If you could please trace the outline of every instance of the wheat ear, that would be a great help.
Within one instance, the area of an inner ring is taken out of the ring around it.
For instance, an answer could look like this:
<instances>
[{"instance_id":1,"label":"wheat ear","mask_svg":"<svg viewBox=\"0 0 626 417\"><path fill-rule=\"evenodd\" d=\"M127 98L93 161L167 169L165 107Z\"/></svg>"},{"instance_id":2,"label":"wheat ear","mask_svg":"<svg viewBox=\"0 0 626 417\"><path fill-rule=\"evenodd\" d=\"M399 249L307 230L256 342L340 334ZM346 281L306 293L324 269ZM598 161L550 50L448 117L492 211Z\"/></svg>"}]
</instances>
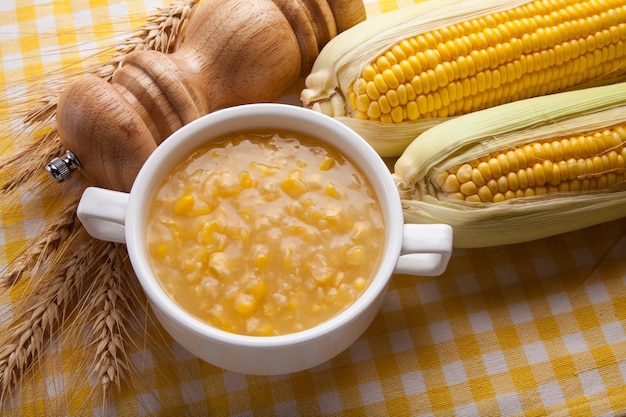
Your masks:
<instances>
[{"instance_id":1,"label":"wheat ear","mask_svg":"<svg viewBox=\"0 0 626 417\"><path fill-rule=\"evenodd\" d=\"M102 404L102 415L108 415L108 404L127 389L131 392L142 392L143 396L154 391L149 379L137 378L140 374L130 359L131 352L143 352L148 349L153 360L162 355L169 356L165 363L172 363L171 352L164 352L173 343L169 336L161 327L153 315L148 302L135 276L125 245L110 243L106 250L107 255L100 267L94 270L91 283L78 302L79 309L65 338L74 344L70 349L75 352L83 351L80 356L85 362L76 368L87 369L94 382L90 388L89 394L81 400L86 410L93 401L99 399ZM172 376L158 369L161 380L172 380L170 384L175 385ZM85 381L76 380L75 392L81 392L80 387ZM160 401L159 397L154 397L152 401Z\"/></svg>"},{"instance_id":2,"label":"wheat ear","mask_svg":"<svg viewBox=\"0 0 626 417\"><path fill-rule=\"evenodd\" d=\"M88 304L82 307L86 309L84 317L90 317L89 330L87 336L89 343L90 356L93 357L92 371L102 390L102 401L105 416L110 392L113 387L120 391L122 381L132 373L132 364L129 358L127 347L131 344L132 336L129 331L135 321L132 285L128 285L135 278L128 266L128 255L123 245L113 244L108 245L106 261L94 272L92 287L88 294Z\"/></svg>"},{"instance_id":3,"label":"wheat ear","mask_svg":"<svg viewBox=\"0 0 626 417\"><path fill-rule=\"evenodd\" d=\"M19 255L9 264L0 278L0 288L6 288L14 285L24 276L28 274L32 277L36 277L42 272L48 259L80 226L75 216L75 211L80 196L77 194L71 196L65 207L60 212L56 213L49 219L48 226L27 246L23 252Z\"/></svg>"},{"instance_id":4,"label":"wheat ear","mask_svg":"<svg viewBox=\"0 0 626 417\"><path fill-rule=\"evenodd\" d=\"M46 347L47 341L63 324L67 314L71 311L88 274L90 265L98 264L104 242L94 242L84 231L72 235L63 247L63 253L57 254L56 259L59 264L49 272L29 297L27 307L11 323L0 344L0 404L4 403L23 376L33 368Z\"/></svg>"}]
</instances>

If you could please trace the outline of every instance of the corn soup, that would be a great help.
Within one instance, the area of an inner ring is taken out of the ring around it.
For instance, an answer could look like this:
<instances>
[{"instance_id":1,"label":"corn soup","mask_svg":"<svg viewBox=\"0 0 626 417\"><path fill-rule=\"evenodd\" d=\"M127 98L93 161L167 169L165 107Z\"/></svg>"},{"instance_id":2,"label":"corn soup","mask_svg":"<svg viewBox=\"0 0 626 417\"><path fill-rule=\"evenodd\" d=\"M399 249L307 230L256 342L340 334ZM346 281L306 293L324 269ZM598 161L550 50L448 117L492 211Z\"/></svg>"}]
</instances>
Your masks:
<instances>
[{"instance_id":1,"label":"corn soup","mask_svg":"<svg viewBox=\"0 0 626 417\"><path fill-rule=\"evenodd\" d=\"M384 247L384 224L380 205L368 180L353 164L332 147L300 134L282 133L244 133L222 138L195 152L173 170L161 184L150 207L147 225L147 243L154 273L170 296L184 309L201 320L229 332L251 335L279 335L305 330L331 318L354 302L369 284L381 261Z\"/></svg>"}]
</instances>

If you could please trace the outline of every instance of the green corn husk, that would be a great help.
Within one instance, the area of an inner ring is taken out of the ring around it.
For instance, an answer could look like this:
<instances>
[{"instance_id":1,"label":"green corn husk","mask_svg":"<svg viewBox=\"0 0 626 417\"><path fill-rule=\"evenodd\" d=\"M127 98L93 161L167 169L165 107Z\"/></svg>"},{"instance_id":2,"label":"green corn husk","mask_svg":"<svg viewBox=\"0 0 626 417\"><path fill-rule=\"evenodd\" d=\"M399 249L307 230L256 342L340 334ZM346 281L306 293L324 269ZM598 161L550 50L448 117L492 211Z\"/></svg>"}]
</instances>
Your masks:
<instances>
[{"instance_id":1,"label":"green corn husk","mask_svg":"<svg viewBox=\"0 0 626 417\"><path fill-rule=\"evenodd\" d=\"M552 193L508 200L501 203L469 202L440 198L431 181L443 172L464 162L483 157L495 151L551 138L566 138L584 132L594 132L607 127L626 124L626 82L517 101L455 118L435 126L417 137L407 148L396 162L393 174L401 194L406 223L445 223L453 226L455 247L484 247L525 242L591 226L626 216L626 182L621 182L602 190ZM626 144L622 138L622 150ZM624 175L623 168L617 174Z\"/></svg>"}]
</instances>

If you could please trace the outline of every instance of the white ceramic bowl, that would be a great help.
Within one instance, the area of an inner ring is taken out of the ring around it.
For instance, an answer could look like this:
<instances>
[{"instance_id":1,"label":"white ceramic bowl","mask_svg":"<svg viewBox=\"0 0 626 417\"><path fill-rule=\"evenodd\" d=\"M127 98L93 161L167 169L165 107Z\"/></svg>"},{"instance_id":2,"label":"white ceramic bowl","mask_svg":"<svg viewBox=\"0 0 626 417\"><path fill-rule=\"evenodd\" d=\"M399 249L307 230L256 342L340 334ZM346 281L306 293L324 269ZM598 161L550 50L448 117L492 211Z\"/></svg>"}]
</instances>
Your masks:
<instances>
[{"instance_id":1,"label":"white ceramic bowl","mask_svg":"<svg viewBox=\"0 0 626 417\"><path fill-rule=\"evenodd\" d=\"M100 239L126 243L133 267L155 313L162 325L180 345L203 360L225 369L248 374L269 375L290 373L313 367L332 358L347 348L361 336L378 312L385 296L390 278L394 273L432 276L441 274L447 265L452 248L452 231L449 225L404 225L399 195L388 168L367 142L352 130L334 119L308 109L290 105L265 103L239 106L217 111L190 123L174 133L158 147L141 169L129 194L89 187L82 196L78 209L78 216L92 236ZM145 217L154 191L164 176L180 161L204 143L222 135L238 131L256 129L272 129L299 132L331 144L358 166L368 177L380 201L384 215L386 244L383 258L371 283L355 303L333 318L308 330L280 336L250 336L234 334L215 328L190 315L169 297L152 273L145 243Z\"/></svg>"}]
</instances>

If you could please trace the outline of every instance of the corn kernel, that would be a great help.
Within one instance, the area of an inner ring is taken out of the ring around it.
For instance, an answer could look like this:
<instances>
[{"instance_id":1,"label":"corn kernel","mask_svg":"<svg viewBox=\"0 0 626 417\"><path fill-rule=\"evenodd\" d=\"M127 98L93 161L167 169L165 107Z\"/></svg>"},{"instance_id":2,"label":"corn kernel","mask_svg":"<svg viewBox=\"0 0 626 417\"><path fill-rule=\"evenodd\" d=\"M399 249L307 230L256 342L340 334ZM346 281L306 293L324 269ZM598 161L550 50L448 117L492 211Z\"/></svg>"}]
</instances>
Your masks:
<instances>
[{"instance_id":1,"label":"corn kernel","mask_svg":"<svg viewBox=\"0 0 626 417\"><path fill-rule=\"evenodd\" d=\"M258 336L269 336L273 334L274 332L274 326L268 323L258 326L254 329L253 334L257 335Z\"/></svg>"},{"instance_id":2,"label":"corn kernel","mask_svg":"<svg viewBox=\"0 0 626 417\"><path fill-rule=\"evenodd\" d=\"M259 171L263 176L272 176L276 174L279 170L279 166L278 166L274 164L255 162L250 163L250 167L254 169Z\"/></svg>"},{"instance_id":3,"label":"corn kernel","mask_svg":"<svg viewBox=\"0 0 626 417\"><path fill-rule=\"evenodd\" d=\"M242 188L249 188L253 187L254 183L249 171L242 171L240 174L240 184Z\"/></svg>"},{"instance_id":4,"label":"corn kernel","mask_svg":"<svg viewBox=\"0 0 626 417\"><path fill-rule=\"evenodd\" d=\"M470 181L467 182L461 185L460 190L460 191L463 195L468 196L476 194L478 190L478 188L474 182Z\"/></svg>"},{"instance_id":5,"label":"corn kernel","mask_svg":"<svg viewBox=\"0 0 626 417\"><path fill-rule=\"evenodd\" d=\"M354 266L360 265L364 261L363 256L364 258L364 250L362 246L354 246L348 250L346 254L346 261L347 265Z\"/></svg>"},{"instance_id":6,"label":"corn kernel","mask_svg":"<svg viewBox=\"0 0 626 417\"><path fill-rule=\"evenodd\" d=\"M378 73L374 76L373 82L379 92L383 94L387 92L389 88L385 80L384 79L382 74Z\"/></svg>"},{"instance_id":7,"label":"corn kernel","mask_svg":"<svg viewBox=\"0 0 626 417\"><path fill-rule=\"evenodd\" d=\"M281 182L280 186L283 191L293 199L297 199L301 196L308 191L307 185L300 177L297 172L293 172Z\"/></svg>"},{"instance_id":8,"label":"corn kernel","mask_svg":"<svg viewBox=\"0 0 626 417\"><path fill-rule=\"evenodd\" d=\"M369 224L363 221L357 221L352 225L351 236L350 234L351 238L355 241L358 241L364 239L368 236L369 228Z\"/></svg>"},{"instance_id":9,"label":"corn kernel","mask_svg":"<svg viewBox=\"0 0 626 417\"><path fill-rule=\"evenodd\" d=\"M258 300L260 300L264 298L267 294L267 286L263 280L259 279L249 287L249 291L251 295L252 295Z\"/></svg>"},{"instance_id":10,"label":"corn kernel","mask_svg":"<svg viewBox=\"0 0 626 417\"><path fill-rule=\"evenodd\" d=\"M368 81L369 81L373 80L374 76L376 73L376 71L372 65L369 65L365 67L363 71L363 78Z\"/></svg>"},{"instance_id":11,"label":"corn kernel","mask_svg":"<svg viewBox=\"0 0 626 417\"><path fill-rule=\"evenodd\" d=\"M457 169L456 170L456 174L458 179L460 183L465 183L471 180L472 178L473 173L473 169L471 165L469 164L463 164Z\"/></svg>"},{"instance_id":12,"label":"corn kernel","mask_svg":"<svg viewBox=\"0 0 626 417\"><path fill-rule=\"evenodd\" d=\"M338 199L343 197L343 194L337 189L333 183L328 183L325 188L325 194L333 198Z\"/></svg>"},{"instance_id":13,"label":"corn kernel","mask_svg":"<svg viewBox=\"0 0 626 417\"><path fill-rule=\"evenodd\" d=\"M284 269L287 271L294 270L299 263L299 259L297 250L295 246L290 245L285 248L283 255L284 263Z\"/></svg>"},{"instance_id":14,"label":"corn kernel","mask_svg":"<svg viewBox=\"0 0 626 417\"><path fill-rule=\"evenodd\" d=\"M213 219L205 224L199 232L198 235L198 241L204 245L209 245L214 243L214 232L218 233L222 231L222 227L220 223L217 219Z\"/></svg>"},{"instance_id":15,"label":"corn kernel","mask_svg":"<svg viewBox=\"0 0 626 417\"><path fill-rule=\"evenodd\" d=\"M319 284L323 284L327 282L332 278L334 271L329 265L328 261L325 256L318 252L308 263L308 268L311 275L315 281Z\"/></svg>"},{"instance_id":16,"label":"corn kernel","mask_svg":"<svg viewBox=\"0 0 626 417\"><path fill-rule=\"evenodd\" d=\"M346 219L342 210L338 209L329 208L324 210L322 215L320 221L319 225L323 223L323 225L329 225L339 226L341 221ZM325 227L321 226L319 227Z\"/></svg>"},{"instance_id":17,"label":"corn kernel","mask_svg":"<svg viewBox=\"0 0 626 417\"><path fill-rule=\"evenodd\" d=\"M328 156L324 156L321 161L319 167L319 169L323 171L327 171L332 168L335 164L335 162L336 162L334 158Z\"/></svg>"},{"instance_id":18,"label":"corn kernel","mask_svg":"<svg viewBox=\"0 0 626 417\"><path fill-rule=\"evenodd\" d=\"M254 263L257 269L263 270L267 268L269 261L268 253L267 248L263 247L258 247L254 259Z\"/></svg>"},{"instance_id":19,"label":"corn kernel","mask_svg":"<svg viewBox=\"0 0 626 417\"><path fill-rule=\"evenodd\" d=\"M245 293L239 293L236 298L234 303L235 309L238 313L242 314L247 315L251 313L256 309L257 305L257 301L253 295Z\"/></svg>"},{"instance_id":20,"label":"corn kernel","mask_svg":"<svg viewBox=\"0 0 626 417\"><path fill-rule=\"evenodd\" d=\"M456 175L448 175L445 181L443 186L441 187L443 191L448 192L446 193L451 193L459 191L460 187L460 184Z\"/></svg>"},{"instance_id":21,"label":"corn kernel","mask_svg":"<svg viewBox=\"0 0 626 417\"><path fill-rule=\"evenodd\" d=\"M166 244L160 244L158 245L157 245L154 251L154 256L161 260L165 259L168 254L168 248Z\"/></svg>"},{"instance_id":22,"label":"corn kernel","mask_svg":"<svg viewBox=\"0 0 626 417\"><path fill-rule=\"evenodd\" d=\"M223 252L215 252L209 256L208 264L209 268L215 272L219 276L225 276L229 275L228 260L226 256Z\"/></svg>"},{"instance_id":23,"label":"corn kernel","mask_svg":"<svg viewBox=\"0 0 626 417\"><path fill-rule=\"evenodd\" d=\"M365 287L367 283L367 282L364 278L360 277L354 281L353 288L357 291L362 291Z\"/></svg>"},{"instance_id":24,"label":"corn kernel","mask_svg":"<svg viewBox=\"0 0 626 417\"><path fill-rule=\"evenodd\" d=\"M185 276L188 280L194 280L198 277L197 276L192 274L192 273L197 272L202 269L202 263L197 261L193 259L185 259L182 261L182 265L183 271L187 273Z\"/></svg>"},{"instance_id":25,"label":"corn kernel","mask_svg":"<svg viewBox=\"0 0 626 417\"><path fill-rule=\"evenodd\" d=\"M173 208L173 212L177 215L182 216L187 216L191 214L195 203L195 197L191 194L185 194L179 198L176 202Z\"/></svg>"}]
</instances>

